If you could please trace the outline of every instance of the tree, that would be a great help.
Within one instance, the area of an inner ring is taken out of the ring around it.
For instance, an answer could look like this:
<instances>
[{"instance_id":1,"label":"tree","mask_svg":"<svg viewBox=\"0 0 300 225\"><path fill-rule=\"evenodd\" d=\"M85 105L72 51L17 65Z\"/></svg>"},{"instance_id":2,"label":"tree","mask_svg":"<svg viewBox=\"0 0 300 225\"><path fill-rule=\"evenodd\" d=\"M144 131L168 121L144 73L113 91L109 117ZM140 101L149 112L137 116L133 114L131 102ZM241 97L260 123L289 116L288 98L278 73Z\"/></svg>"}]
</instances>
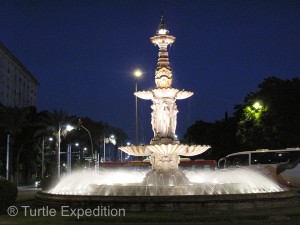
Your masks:
<instances>
[{"instance_id":1,"label":"tree","mask_svg":"<svg viewBox=\"0 0 300 225\"><path fill-rule=\"evenodd\" d=\"M54 110L51 112L47 111L43 111L39 113L39 120L36 125L40 127L36 132L35 135L36 137L46 135L52 136L56 137L59 129L60 124L74 124L78 121L76 121L76 116L69 116L68 113L62 110Z\"/></svg>"},{"instance_id":2,"label":"tree","mask_svg":"<svg viewBox=\"0 0 300 225\"><path fill-rule=\"evenodd\" d=\"M11 181L11 175L12 175L11 171L13 163L12 165L12 159L14 159L14 155L15 155L18 148L21 144L20 144L22 137L21 132L22 134L22 130L28 123L28 115L30 114L31 110L35 110L34 108L30 107L23 108L11 107L0 106L0 126L2 130L7 136L7 142L9 143L7 147L7 153L9 157L8 160L9 166L7 172L7 179Z\"/></svg>"},{"instance_id":3,"label":"tree","mask_svg":"<svg viewBox=\"0 0 300 225\"><path fill-rule=\"evenodd\" d=\"M244 150L249 150L265 148L271 149L275 149L300 146L300 118L299 114L300 110L300 78L295 78L288 80L283 80L276 77L269 77L258 85L258 90L247 94L243 103L235 105L235 111L232 118L226 114L224 119L209 123L202 121L198 121L190 127L184 137L186 143L195 144L208 144L212 146L211 150L197 157L218 159L231 153Z\"/></svg>"},{"instance_id":4,"label":"tree","mask_svg":"<svg viewBox=\"0 0 300 225\"><path fill-rule=\"evenodd\" d=\"M54 137L55 141L55 150L56 156L58 153L58 133L60 126L60 125L69 124L76 124L77 118L76 116L69 116L67 112L65 112L62 110L54 110L51 112L47 111L43 111L39 113L39 119L36 123L37 129L34 136L43 138L46 136L50 136ZM46 168L48 174L55 174L55 169L57 165L54 163L50 163L52 164L47 166L51 168ZM56 162L55 158L53 156L53 161L51 162ZM65 137L66 133L60 133Z\"/></svg>"},{"instance_id":5,"label":"tree","mask_svg":"<svg viewBox=\"0 0 300 225\"><path fill-rule=\"evenodd\" d=\"M239 119L237 136L244 148L254 149L261 148L282 148L299 146L300 142L300 119L299 115L300 109L300 78L294 78L291 80L284 80L274 77L268 77L258 86L258 90L247 95L243 104L238 107L241 113Z\"/></svg>"},{"instance_id":6,"label":"tree","mask_svg":"<svg viewBox=\"0 0 300 225\"><path fill-rule=\"evenodd\" d=\"M187 132L184 136L185 143L201 145L210 145L211 149L202 154L198 156L192 157L192 159L202 158L203 159L218 159L236 151L237 147L236 138L235 136L236 132L236 122L235 118L228 118L227 112L225 115L225 119L211 123L209 123L202 121L198 121L194 123L191 127L189 127Z\"/></svg>"},{"instance_id":7,"label":"tree","mask_svg":"<svg viewBox=\"0 0 300 225\"><path fill-rule=\"evenodd\" d=\"M113 134L115 137L117 141L117 143L113 148L112 154L110 158L114 160L114 161L117 160L118 146L126 145L126 144L128 140L128 136L125 132L120 129L113 127L112 127L105 123L101 121L94 121L91 119L87 117L83 118L81 118L81 122L83 126L87 128L90 132L93 142L93 147L95 151L94 153L96 152L101 153L100 155L102 158L103 154L103 141L105 137L108 137ZM80 139L82 143L85 139L85 141L88 147L90 145L88 141L89 141L87 132L83 131L83 128L82 131L80 129ZM76 131L77 135L78 137L78 131L77 133ZM76 135L75 132L74 135Z\"/></svg>"}]
</instances>

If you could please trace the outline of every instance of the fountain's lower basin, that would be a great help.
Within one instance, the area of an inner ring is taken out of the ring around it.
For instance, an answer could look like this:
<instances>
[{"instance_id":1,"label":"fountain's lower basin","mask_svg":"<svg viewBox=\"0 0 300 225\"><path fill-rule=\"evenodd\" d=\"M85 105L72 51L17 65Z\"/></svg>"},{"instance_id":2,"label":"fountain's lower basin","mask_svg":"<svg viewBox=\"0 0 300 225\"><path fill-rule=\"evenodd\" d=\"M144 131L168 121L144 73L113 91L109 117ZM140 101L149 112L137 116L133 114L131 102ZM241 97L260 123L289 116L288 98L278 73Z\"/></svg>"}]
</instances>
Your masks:
<instances>
[{"instance_id":1,"label":"fountain's lower basin","mask_svg":"<svg viewBox=\"0 0 300 225\"><path fill-rule=\"evenodd\" d=\"M248 187L238 183L200 183L201 184L194 183L190 183L187 185L166 186L164 185L145 185L140 183L132 184L123 185L125 184L105 185L90 185L88 193L83 194L89 196L130 196L134 197L143 196L172 196L185 195L183 196L192 195L192 196L199 195L219 195L242 194L249 194L268 193L272 193L272 190L267 190L263 188L251 189ZM275 191L278 192L282 192L286 190L281 188L281 191ZM73 193L69 195L74 195Z\"/></svg>"},{"instance_id":2,"label":"fountain's lower basin","mask_svg":"<svg viewBox=\"0 0 300 225\"><path fill-rule=\"evenodd\" d=\"M294 191L286 190L287 191L268 193L244 194L203 195L184 195L162 196L110 196L88 195L57 195L44 192L38 192L36 195L36 201L38 205L53 207L58 209L63 206L67 206L70 208L95 208L103 206L119 209L124 209L127 211L190 211L200 212L211 211L236 210L262 209L271 208L295 207L298 203L297 195Z\"/></svg>"},{"instance_id":3,"label":"fountain's lower basin","mask_svg":"<svg viewBox=\"0 0 300 225\"><path fill-rule=\"evenodd\" d=\"M44 192L37 193L36 197L37 203L53 207L68 206L70 207L91 208L102 206L108 206L116 208L123 208L127 210L150 210L183 211L222 210L233 209L249 209L270 208L291 207L298 204L297 193L281 187L269 178L254 171L242 169L234 169L234 170L195 172L191 171L185 172L180 172L176 171L172 174L157 173L154 171L145 171L141 172L131 171L115 171L111 172L107 171L101 173L102 175L84 172L78 172L64 178L53 188L48 193ZM124 180L128 182L121 182Z\"/></svg>"}]
</instances>

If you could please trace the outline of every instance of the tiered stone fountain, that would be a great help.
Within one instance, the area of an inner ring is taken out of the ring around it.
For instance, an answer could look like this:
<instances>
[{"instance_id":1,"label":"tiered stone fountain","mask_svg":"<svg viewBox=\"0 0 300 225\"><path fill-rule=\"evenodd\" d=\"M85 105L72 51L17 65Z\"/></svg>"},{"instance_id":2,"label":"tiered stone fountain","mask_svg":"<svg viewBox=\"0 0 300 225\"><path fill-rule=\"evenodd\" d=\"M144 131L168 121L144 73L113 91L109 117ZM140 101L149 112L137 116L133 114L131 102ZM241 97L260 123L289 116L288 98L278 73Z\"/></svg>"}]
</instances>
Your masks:
<instances>
[{"instance_id":1,"label":"tiered stone fountain","mask_svg":"<svg viewBox=\"0 0 300 225\"><path fill-rule=\"evenodd\" d=\"M131 155L138 156L150 156L150 162L152 165L152 171L148 173L145 181L157 184L157 176L165 178L159 180L166 185L172 176L176 176L179 183L183 182L185 184L189 181L182 172L178 170L178 165L180 161L180 156L191 156L198 155L206 151L211 146L203 145L185 145L180 143L176 135L177 115L178 111L176 101L188 98L193 95L193 92L172 88L172 71L170 67L168 55L168 46L173 44L176 38L170 34L165 25L163 16L155 36L150 38L151 42L159 47L158 61L155 76L155 80L156 88L148 91L140 91L133 93L139 98L152 101L151 123L154 136L149 145L137 146L130 146L120 147L121 150Z\"/></svg>"}]
</instances>

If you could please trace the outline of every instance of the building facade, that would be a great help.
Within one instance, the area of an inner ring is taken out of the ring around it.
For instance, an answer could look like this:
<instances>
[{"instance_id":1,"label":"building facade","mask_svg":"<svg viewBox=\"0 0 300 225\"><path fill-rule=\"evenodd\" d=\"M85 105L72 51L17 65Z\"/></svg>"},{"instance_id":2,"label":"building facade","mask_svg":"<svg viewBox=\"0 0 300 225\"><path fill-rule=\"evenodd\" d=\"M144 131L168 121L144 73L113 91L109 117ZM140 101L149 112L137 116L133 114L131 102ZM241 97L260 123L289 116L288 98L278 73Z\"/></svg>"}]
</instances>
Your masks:
<instances>
[{"instance_id":1,"label":"building facade","mask_svg":"<svg viewBox=\"0 0 300 225\"><path fill-rule=\"evenodd\" d=\"M19 107L36 106L36 98L37 88L39 85L39 83L23 64L8 50L2 42L0 42L0 103L5 106L10 107Z\"/></svg>"}]
</instances>

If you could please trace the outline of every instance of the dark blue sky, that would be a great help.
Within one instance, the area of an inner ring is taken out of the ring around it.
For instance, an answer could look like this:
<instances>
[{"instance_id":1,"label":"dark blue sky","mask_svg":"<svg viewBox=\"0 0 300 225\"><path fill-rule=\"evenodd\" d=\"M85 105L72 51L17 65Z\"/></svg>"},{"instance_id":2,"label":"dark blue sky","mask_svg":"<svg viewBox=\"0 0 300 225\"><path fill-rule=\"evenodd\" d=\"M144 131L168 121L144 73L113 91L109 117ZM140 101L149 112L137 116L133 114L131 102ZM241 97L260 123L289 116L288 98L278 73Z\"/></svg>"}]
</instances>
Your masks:
<instances>
[{"instance_id":1,"label":"dark blue sky","mask_svg":"<svg viewBox=\"0 0 300 225\"><path fill-rule=\"evenodd\" d=\"M173 73L173 87L192 91L196 94L189 100L178 101L179 112L177 133L181 137L189 126L197 120L213 121L223 118L225 110L232 114L234 104L241 103L246 94L256 90L258 84L265 78L272 75L285 79L289 79L300 75L300 1L294 1L188 1L128 1L124 0L96 1L89 0L81 1L58 1L0 0L0 39L23 63L32 73L40 83L37 104L38 110L62 109L71 114L90 117L95 120L105 121L109 124L123 129L134 141L135 121L134 80L132 73L137 67L145 72L139 83L139 89L147 90L154 87L154 76L157 60L158 48L153 46L149 39L157 30L162 10L164 10L167 28L177 39L169 51L170 60ZM150 102L140 99L140 140L148 143L153 136L150 121Z\"/></svg>"}]
</instances>

